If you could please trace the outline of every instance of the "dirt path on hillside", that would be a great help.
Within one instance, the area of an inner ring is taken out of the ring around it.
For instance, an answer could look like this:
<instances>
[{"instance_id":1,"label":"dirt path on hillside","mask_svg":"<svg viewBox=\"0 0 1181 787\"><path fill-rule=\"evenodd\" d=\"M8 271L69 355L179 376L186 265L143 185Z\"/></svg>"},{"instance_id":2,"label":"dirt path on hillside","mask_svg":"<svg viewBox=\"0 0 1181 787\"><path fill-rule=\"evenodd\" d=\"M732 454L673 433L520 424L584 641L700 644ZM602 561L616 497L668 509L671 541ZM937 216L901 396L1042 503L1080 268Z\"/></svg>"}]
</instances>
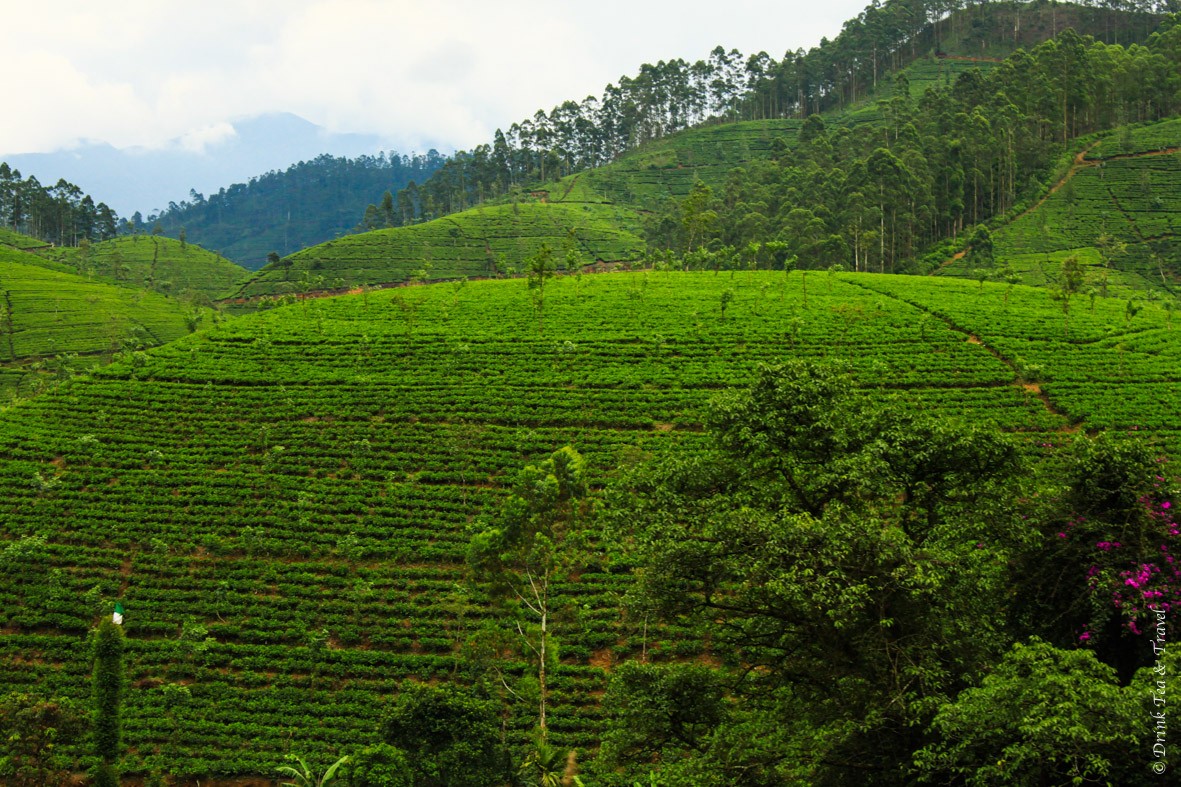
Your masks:
<instances>
[{"instance_id":1,"label":"dirt path on hillside","mask_svg":"<svg viewBox=\"0 0 1181 787\"><path fill-rule=\"evenodd\" d=\"M1075 157L1068 171L1033 205L1006 224L1012 224L1039 208L1081 170L1092 167L1100 166L1107 161L1113 161L1143 158L1181 153L1181 146L1170 147L1157 150L1116 154L1099 159L1087 160L1086 155L1103 140L1097 140L1078 153ZM938 273L965 255L966 249L945 261L932 273Z\"/></svg>"},{"instance_id":2,"label":"dirt path on hillside","mask_svg":"<svg viewBox=\"0 0 1181 787\"><path fill-rule=\"evenodd\" d=\"M1081 169L1098 165L1099 161L1086 161L1086 156L1100 141L1096 141L1079 152L1065 174L1033 205L1007 223L1012 224L1041 207L1050 197L1064 186ZM966 256L967 248L942 263L931 275L938 274L958 260Z\"/></svg>"},{"instance_id":3,"label":"dirt path on hillside","mask_svg":"<svg viewBox=\"0 0 1181 787\"><path fill-rule=\"evenodd\" d=\"M1086 156L1100 141L1096 141L1079 152L1065 174L1032 206L1028 208L1013 219L1007 223L1012 224L1039 208L1054 194L1058 191L1081 170L1090 167L1098 166L1101 160L1087 160Z\"/></svg>"},{"instance_id":4,"label":"dirt path on hillside","mask_svg":"<svg viewBox=\"0 0 1181 787\"><path fill-rule=\"evenodd\" d=\"M559 202L564 202L567 198L577 183L582 173L576 173L571 179L569 184L563 193L560 199L556 200Z\"/></svg>"},{"instance_id":5,"label":"dirt path on hillside","mask_svg":"<svg viewBox=\"0 0 1181 787\"><path fill-rule=\"evenodd\" d=\"M965 336L965 341L981 347L1012 371L1014 378L1011 385L1020 390L1026 395L1031 395L1037 399L1048 413L1064 423L1052 431L1077 433L1081 428L1078 422L1067 412L1057 407L1037 382L1024 381L1018 372L1015 362L1005 356L998 350L982 340L975 334L946 317L935 312L926 306L891 293L883 292L858 281L848 282L877 295L887 297L910 306L945 323L950 329Z\"/></svg>"},{"instance_id":6,"label":"dirt path on hillside","mask_svg":"<svg viewBox=\"0 0 1181 787\"><path fill-rule=\"evenodd\" d=\"M957 261L964 258L967 253L967 249L965 249L955 253L952 257L940 264L939 268L936 271L932 272L932 275L941 271L945 268L951 265Z\"/></svg>"}]
</instances>

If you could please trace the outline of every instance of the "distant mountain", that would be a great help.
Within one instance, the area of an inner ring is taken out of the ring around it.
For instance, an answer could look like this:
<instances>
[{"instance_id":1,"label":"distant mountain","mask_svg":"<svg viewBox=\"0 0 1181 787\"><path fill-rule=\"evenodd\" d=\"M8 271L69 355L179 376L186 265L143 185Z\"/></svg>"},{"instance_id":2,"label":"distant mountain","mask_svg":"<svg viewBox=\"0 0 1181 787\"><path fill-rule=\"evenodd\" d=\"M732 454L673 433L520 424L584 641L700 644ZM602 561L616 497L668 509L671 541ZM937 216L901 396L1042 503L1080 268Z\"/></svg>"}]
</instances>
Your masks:
<instances>
[{"instance_id":1,"label":"distant mountain","mask_svg":"<svg viewBox=\"0 0 1181 787\"><path fill-rule=\"evenodd\" d=\"M102 199L123 217L138 211L145 214L165 210L170 203L190 198L192 192L212 192L228 184L244 182L251 177L325 154L350 157L376 153L390 145L377 135L335 134L291 113L273 113L245 119L204 130L173 141L160 149L138 148L117 149L106 143L91 143L58 152L1 156L13 169L19 169L24 176L35 175L42 183L53 183L62 177Z\"/></svg>"}]
</instances>

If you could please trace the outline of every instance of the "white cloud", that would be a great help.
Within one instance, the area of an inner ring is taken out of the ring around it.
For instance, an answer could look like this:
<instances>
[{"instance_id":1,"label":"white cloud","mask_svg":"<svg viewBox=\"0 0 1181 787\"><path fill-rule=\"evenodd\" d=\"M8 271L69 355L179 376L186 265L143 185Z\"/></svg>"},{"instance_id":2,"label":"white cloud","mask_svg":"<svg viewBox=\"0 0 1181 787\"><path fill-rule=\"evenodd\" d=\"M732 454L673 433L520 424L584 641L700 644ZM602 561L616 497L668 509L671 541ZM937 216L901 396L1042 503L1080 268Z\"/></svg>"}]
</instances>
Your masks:
<instances>
[{"instance_id":1,"label":"white cloud","mask_svg":"<svg viewBox=\"0 0 1181 787\"><path fill-rule=\"evenodd\" d=\"M229 122L219 122L191 131L180 137L179 143L182 148L190 152L199 153L205 153L207 148L217 145L235 137L237 133L234 127Z\"/></svg>"},{"instance_id":2,"label":"white cloud","mask_svg":"<svg viewBox=\"0 0 1181 787\"><path fill-rule=\"evenodd\" d=\"M138 98L130 85L102 81L79 71L66 57L50 52L24 52L5 56L10 72L30 76L10 80L5 90L6 120L0 127L0 149L14 152L48 150L69 146L84 138L95 139L126 138L125 129L151 123L151 111Z\"/></svg>"},{"instance_id":3,"label":"white cloud","mask_svg":"<svg viewBox=\"0 0 1181 787\"><path fill-rule=\"evenodd\" d=\"M490 138L492 131L569 99L579 100L648 62L677 57L699 59L717 43L749 53L763 49L773 56L837 35L844 20L860 11L865 0L838 0L819 9L801 0L731 0L721 9L715 3L606 0L577 4L538 0L444 0L430 4L407 0L212 0L188 4L175 0L65 0L29 5L7 14L0 41L10 71L21 78L6 80L6 103L15 110L0 127L0 154L51 150L81 139L102 139L118 146L158 146L178 136L203 146L232 118L271 112L292 112L333 130L383 134L403 150L474 145Z\"/></svg>"}]
</instances>

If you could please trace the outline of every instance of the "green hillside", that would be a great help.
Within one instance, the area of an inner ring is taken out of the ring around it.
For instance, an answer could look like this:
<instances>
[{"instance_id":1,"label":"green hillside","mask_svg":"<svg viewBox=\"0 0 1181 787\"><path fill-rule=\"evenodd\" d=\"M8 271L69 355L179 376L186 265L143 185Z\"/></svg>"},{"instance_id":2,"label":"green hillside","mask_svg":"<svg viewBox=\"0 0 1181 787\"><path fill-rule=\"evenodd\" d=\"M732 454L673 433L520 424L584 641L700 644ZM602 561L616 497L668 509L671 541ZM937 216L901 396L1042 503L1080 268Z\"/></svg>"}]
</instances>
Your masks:
<instances>
[{"instance_id":1,"label":"green hillside","mask_svg":"<svg viewBox=\"0 0 1181 787\"><path fill-rule=\"evenodd\" d=\"M0 227L0 246L7 246L18 250L29 251L48 248L53 245L5 227Z\"/></svg>"},{"instance_id":2,"label":"green hillside","mask_svg":"<svg viewBox=\"0 0 1181 787\"><path fill-rule=\"evenodd\" d=\"M48 269L37 256L0 247L0 375L0 396L35 393L49 376L69 375L67 369L79 370L124 349L138 349L168 342L190 333L193 326L203 318L203 312L170 298L142 290L91 281L69 273Z\"/></svg>"},{"instance_id":3,"label":"green hillside","mask_svg":"<svg viewBox=\"0 0 1181 787\"><path fill-rule=\"evenodd\" d=\"M1181 271L1181 247L1177 242L1177 217L1181 200L1181 122L1177 119L1126 127L1082 144L1073 165L1042 201L993 232L994 263L997 268L1009 266L1028 284L1046 284L1058 280L1063 260L1074 257L1083 265L1090 285L1119 293L1174 291ZM978 269L968 256L947 267L946 273L970 277Z\"/></svg>"},{"instance_id":4,"label":"green hillside","mask_svg":"<svg viewBox=\"0 0 1181 787\"><path fill-rule=\"evenodd\" d=\"M525 261L547 243L562 265L571 251L578 256L580 266L638 260L643 254L643 242L633 233L639 218L629 210L594 202L578 202L571 198L559 203L534 201L482 207L418 225L376 231L338 239L310 248L266 268L236 293L236 297L276 296L313 290L339 290L364 285L386 285L406 282L413 278L446 279L495 276L523 271Z\"/></svg>"},{"instance_id":5,"label":"green hillside","mask_svg":"<svg viewBox=\"0 0 1181 787\"><path fill-rule=\"evenodd\" d=\"M775 143L788 152L795 148L803 121L799 119L776 119L709 124L685 130L651 142L625 154L616 162L567 177L558 183L542 187L552 200L602 201L651 208L671 199L683 199L698 179L714 189L721 189L733 169L772 158ZM948 59L931 57L915 61L897 72L906 79L912 97L918 99L930 87L950 87L959 75L967 71L987 71L996 64L989 60ZM838 128L880 122L882 115L878 102L894 96L895 76L883 80L870 97L849 106L828 111L823 115L830 126Z\"/></svg>"},{"instance_id":6,"label":"green hillside","mask_svg":"<svg viewBox=\"0 0 1181 787\"><path fill-rule=\"evenodd\" d=\"M719 187L731 169L754 160L770 157L773 142L779 138L792 147L802 121L787 119L718 124L690 129L653 142L625 155L617 162L566 178L559 185L547 187L554 200L568 187L572 195L596 194L612 202L648 207L671 197L684 198L698 179Z\"/></svg>"},{"instance_id":7,"label":"green hillside","mask_svg":"<svg viewBox=\"0 0 1181 787\"><path fill-rule=\"evenodd\" d=\"M1040 289L944 279L835 274L637 272L554 278L546 285L543 334L525 281L482 281L309 301L246 317L120 363L0 414L0 525L6 569L0 580L0 680L13 689L88 697L87 632L115 598L126 606L128 688L124 710L127 772L165 771L196 777L267 774L291 751L325 762L376 739L379 708L404 676L427 681L468 675L464 654L475 631L499 619L481 592L465 585L463 565L472 524L496 510L515 471L567 444L586 456L592 487L654 454L697 455L709 441L700 430L715 393L751 382L758 363L827 358L847 363L867 396L1011 432L1032 456L1052 457L1082 429L1143 430L1176 456L1181 449L1181 403L1176 396L1181 334L1154 303L1131 318L1113 301L1074 310L1066 326L1061 306ZM593 547L578 556L573 574L554 591L565 611L553 623L563 655L551 682L550 735L555 745L594 751L606 721L599 703L611 670L628 658L673 664L709 648L691 631L625 617L619 603L630 584L629 564L612 562L613 550ZM509 741L522 745L534 721L534 705L506 700ZM505 674L519 677L529 667L510 657Z\"/></svg>"},{"instance_id":8,"label":"green hillside","mask_svg":"<svg viewBox=\"0 0 1181 787\"><path fill-rule=\"evenodd\" d=\"M488 276L522 269L523 263L543 241L564 254L573 228L584 263L635 261L643 256L644 243L639 239L640 216L635 212L684 198L698 180L720 190L733 169L771 158L774 143L794 149L802 120L784 119L703 125L656 140L622 156L619 161L536 187L527 202L491 204L457 213L427 223L344 237L305 250L267 267L235 295L246 298L404 282L426 269L428 279ZM915 96L933 84L945 84L964 71L993 63L932 59L917 61L904 69ZM830 122L839 126L879 121L878 106L871 100L852 109L829 112ZM892 95L892 85L883 82L883 96Z\"/></svg>"},{"instance_id":9,"label":"green hillside","mask_svg":"<svg viewBox=\"0 0 1181 787\"><path fill-rule=\"evenodd\" d=\"M42 252L47 258L65 265L80 275L116 283L123 283L188 300L206 302L226 295L246 280L250 274L240 266L199 246L166 237L150 235L131 235L93 244Z\"/></svg>"},{"instance_id":10,"label":"green hillside","mask_svg":"<svg viewBox=\"0 0 1181 787\"><path fill-rule=\"evenodd\" d=\"M473 204L608 164L662 139L702 125L805 117L820 113L854 123L878 119L876 99L890 97L894 76L917 64L910 92L917 97L927 86L943 86L978 63L988 67L1006 55L1022 52L1009 74L1016 77L1000 105L1023 101L1020 94L1048 76L1041 68L1030 69L1026 54L1070 30L1070 35L1121 46L1143 43L1166 17L1160 5L1144 4L1114 8L1088 3L941 3L890 0L870 6L843 25L840 33L807 51L788 51L780 61L762 51L749 56L720 46L693 63L680 59L642 65L638 73L605 87L601 97L567 101L547 112L544 108L496 133L491 141L455 154L425 182L399 191L388 211L395 224L406 224L464 210ZM1083 82L1104 67L1080 70L1069 62L1079 54L1075 50L1049 70ZM1152 92L1164 83L1137 70L1129 71ZM962 92L968 100L984 98L970 84ZM1144 118L1144 103L1123 117Z\"/></svg>"},{"instance_id":11,"label":"green hillside","mask_svg":"<svg viewBox=\"0 0 1181 787\"><path fill-rule=\"evenodd\" d=\"M272 171L222 189L208 197L194 193L192 201L170 204L168 209L145 220L148 227L158 222L164 233L177 239L184 230L189 240L225 256L253 271L263 267L270 252L287 255L356 229L367 204L380 201L383 191L397 191L416 179L420 183L442 164L443 158L433 150L425 155L403 156L392 152L353 158L324 155L294 164L283 171Z\"/></svg>"}]
</instances>

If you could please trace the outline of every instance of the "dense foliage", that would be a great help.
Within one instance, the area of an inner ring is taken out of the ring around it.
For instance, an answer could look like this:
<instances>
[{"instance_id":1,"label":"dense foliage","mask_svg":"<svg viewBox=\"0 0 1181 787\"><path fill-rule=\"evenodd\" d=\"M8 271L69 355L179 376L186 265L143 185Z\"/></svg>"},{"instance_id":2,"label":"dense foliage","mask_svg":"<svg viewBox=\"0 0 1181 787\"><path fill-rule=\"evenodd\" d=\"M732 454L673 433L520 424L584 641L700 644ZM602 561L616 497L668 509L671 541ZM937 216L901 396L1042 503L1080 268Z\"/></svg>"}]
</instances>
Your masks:
<instances>
[{"instance_id":1,"label":"dense foliage","mask_svg":"<svg viewBox=\"0 0 1181 787\"><path fill-rule=\"evenodd\" d=\"M443 163L443 157L433 150L424 155L402 155L390 153L352 158L322 155L310 161L299 162L282 171L272 171L206 196L193 191L189 200L171 204L159 214L142 219L137 215L123 229L128 232L152 228L158 223L165 233L176 238L183 231L189 241L217 252L252 270L262 267L271 251L283 256L355 230L367 203L378 201L383 192L396 192L414 182L426 180ZM375 217L366 229L398 223L392 213Z\"/></svg>"},{"instance_id":2,"label":"dense foliage","mask_svg":"<svg viewBox=\"0 0 1181 787\"><path fill-rule=\"evenodd\" d=\"M783 145L771 160L755 161L733 172L725 186L716 191L704 185L678 202L668 202L649 225L649 241L684 254L704 247L728 257L747 256L752 264L781 265L786 257L805 269L839 264L857 270L887 272L914 269L913 260L929 247L1034 199L1047 187L1042 181L1065 140L1132 121L1155 120L1181 110L1178 89L1181 85L1181 26L1172 25L1153 35L1146 46L1106 45L1068 31L1028 51L1020 50L989 71L963 73L952 88L933 87L916 101L903 88L884 106L882 122L850 128L829 128L818 114L803 123L794 151ZM774 253L757 256L770 243L779 244Z\"/></svg>"},{"instance_id":3,"label":"dense foliage","mask_svg":"<svg viewBox=\"0 0 1181 787\"><path fill-rule=\"evenodd\" d=\"M115 237L119 218L104 202L96 202L75 185L60 179L52 187L45 187L33 176L23 179L19 171L11 169L7 163L0 162L0 226L61 246L74 246L84 239L94 241Z\"/></svg>"},{"instance_id":4,"label":"dense foliage","mask_svg":"<svg viewBox=\"0 0 1181 787\"><path fill-rule=\"evenodd\" d=\"M1130 784L1147 766L1120 754L1143 741L1150 692L1124 687L1156 665L1153 649L1138 636L1177 606L1177 572L1171 564L1177 529L1168 501L1142 491L1162 476L1142 443L1107 438L1079 441L1065 493L1007 439L992 431L917 415L867 396L830 367L796 362L762 369L750 390L718 400L711 415L718 451L669 459L624 481L610 511L618 538L634 544L638 566L634 605L702 629L719 661L715 668L634 666L614 676L608 704L620 712L607 738L606 758L619 766L655 767L668 784L912 784L919 775L940 782L949 774L973 784L1042 784L1097 777ZM1086 533L1051 533L1055 516L1088 523ZM1058 545L1067 540L1086 553L1094 537L1107 539L1082 560ZM1072 633L1049 645L1036 637L1063 625Z\"/></svg>"},{"instance_id":5,"label":"dense foliage","mask_svg":"<svg viewBox=\"0 0 1181 787\"><path fill-rule=\"evenodd\" d=\"M396 214L401 224L456 212L520 186L556 180L568 174L605 164L645 143L704 122L799 117L845 107L871 95L887 72L945 47L973 56L1033 45L1071 26L1114 42L1145 37L1166 6L1144 1L1115 11L1098 2L1051 7L1021 3L927 2L920 0L889 0L868 6L860 16L847 22L839 35L810 50L789 51L779 60L763 52L749 56L717 46L707 58L690 63L680 59L641 66L638 74L607 86L601 96L566 102L496 132L493 142L453 155L429 181L398 193Z\"/></svg>"}]
</instances>

